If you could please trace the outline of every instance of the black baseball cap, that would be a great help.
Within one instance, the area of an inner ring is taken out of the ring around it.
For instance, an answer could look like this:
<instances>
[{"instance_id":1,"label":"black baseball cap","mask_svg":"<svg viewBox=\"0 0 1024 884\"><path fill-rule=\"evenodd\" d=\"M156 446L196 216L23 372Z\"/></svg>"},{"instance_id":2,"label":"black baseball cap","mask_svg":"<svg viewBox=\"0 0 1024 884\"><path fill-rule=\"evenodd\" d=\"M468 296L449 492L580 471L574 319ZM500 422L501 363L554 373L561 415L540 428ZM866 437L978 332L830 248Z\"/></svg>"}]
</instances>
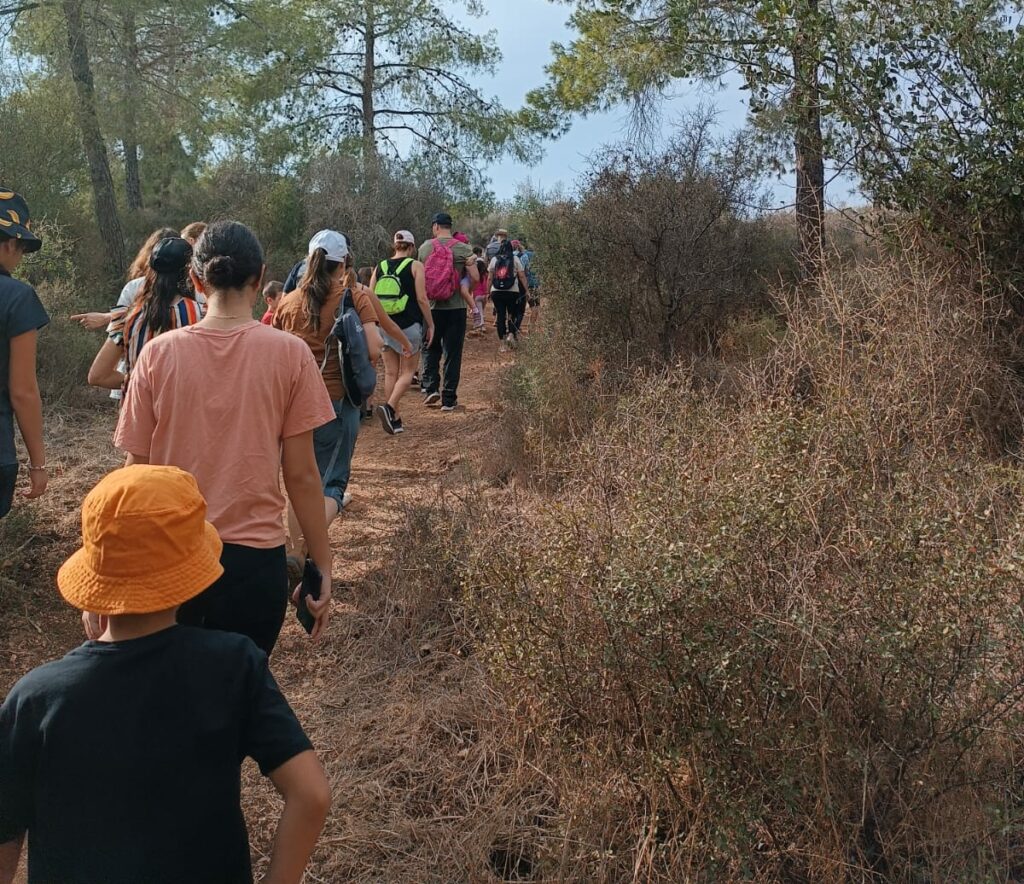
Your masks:
<instances>
[{"instance_id":1,"label":"black baseball cap","mask_svg":"<svg viewBox=\"0 0 1024 884\"><path fill-rule=\"evenodd\" d=\"M433 217L431 223L443 227L451 228L453 225L453 221L451 215L446 212L438 212Z\"/></svg>"},{"instance_id":2,"label":"black baseball cap","mask_svg":"<svg viewBox=\"0 0 1024 884\"><path fill-rule=\"evenodd\" d=\"M170 237L161 239L150 255L149 264L153 270L159 273L171 273L184 271L188 266L192 257L192 247L186 240L180 237Z\"/></svg>"},{"instance_id":3,"label":"black baseball cap","mask_svg":"<svg viewBox=\"0 0 1024 884\"><path fill-rule=\"evenodd\" d=\"M22 196L15 192L0 186L0 233L7 237L15 239L22 243L25 251L29 253L37 251L42 245L41 239L32 231L28 205Z\"/></svg>"}]
</instances>

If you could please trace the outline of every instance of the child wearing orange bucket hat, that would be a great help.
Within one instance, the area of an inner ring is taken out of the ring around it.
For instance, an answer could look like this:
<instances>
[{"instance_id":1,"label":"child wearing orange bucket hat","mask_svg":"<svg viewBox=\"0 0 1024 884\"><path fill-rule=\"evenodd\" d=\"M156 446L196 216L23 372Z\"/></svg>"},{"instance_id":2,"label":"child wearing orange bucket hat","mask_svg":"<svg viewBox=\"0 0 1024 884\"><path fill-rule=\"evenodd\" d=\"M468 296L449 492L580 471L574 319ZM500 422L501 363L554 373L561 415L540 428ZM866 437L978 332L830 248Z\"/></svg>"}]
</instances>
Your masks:
<instances>
[{"instance_id":1,"label":"child wearing orange bucket hat","mask_svg":"<svg viewBox=\"0 0 1024 884\"><path fill-rule=\"evenodd\" d=\"M146 465L121 469L104 478L86 498L82 513L83 546L58 571L59 592L75 607L101 615L102 635L22 678L0 708L0 884L13 881L26 831L29 882L73 884L170 884L180 882L253 882L247 833L240 805L240 769L244 757L252 757L285 799L266 882L299 883L330 806L329 785L310 743L267 668L267 656L243 635L175 625L176 607L200 593L221 576L221 541L206 517L206 504L192 475L174 467Z\"/></svg>"}]
</instances>

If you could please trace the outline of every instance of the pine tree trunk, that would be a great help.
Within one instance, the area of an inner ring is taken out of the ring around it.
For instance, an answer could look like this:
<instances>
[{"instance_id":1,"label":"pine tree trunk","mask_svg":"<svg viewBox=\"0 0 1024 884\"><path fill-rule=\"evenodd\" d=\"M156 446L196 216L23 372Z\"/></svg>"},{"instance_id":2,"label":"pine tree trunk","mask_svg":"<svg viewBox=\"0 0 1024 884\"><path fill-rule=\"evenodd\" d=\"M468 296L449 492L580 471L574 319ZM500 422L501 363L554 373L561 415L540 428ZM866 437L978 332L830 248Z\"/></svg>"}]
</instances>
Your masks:
<instances>
[{"instance_id":1,"label":"pine tree trunk","mask_svg":"<svg viewBox=\"0 0 1024 884\"><path fill-rule=\"evenodd\" d=\"M820 272L824 246L824 198L825 194L824 149L821 119L819 41L817 37L817 22L818 0L804 0L801 4L802 13L793 47L794 88L792 98L795 138L796 194L796 217L798 233L798 257L801 276L805 279L816 279Z\"/></svg>"},{"instance_id":2,"label":"pine tree trunk","mask_svg":"<svg viewBox=\"0 0 1024 884\"><path fill-rule=\"evenodd\" d=\"M125 69L124 73L123 120L122 146L124 154L125 189L127 206L130 211L137 211L143 208L142 190L139 165L136 104L138 93L139 52L137 38L135 14L130 8L126 8L122 18Z\"/></svg>"},{"instance_id":3,"label":"pine tree trunk","mask_svg":"<svg viewBox=\"0 0 1024 884\"><path fill-rule=\"evenodd\" d=\"M100 234L106 249L106 263L115 274L122 275L126 265L125 247L106 147L99 124L88 48L83 20L81 0L61 0L67 32L72 77L76 91L77 119L88 163L93 193L94 211Z\"/></svg>"},{"instance_id":4,"label":"pine tree trunk","mask_svg":"<svg viewBox=\"0 0 1024 884\"><path fill-rule=\"evenodd\" d=\"M376 180L378 167L375 120L375 105L374 101L376 62L375 56L376 24L373 4L372 0L364 4L365 31L364 36L364 66L362 82L361 118L364 170L367 180Z\"/></svg>"}]
</instances>

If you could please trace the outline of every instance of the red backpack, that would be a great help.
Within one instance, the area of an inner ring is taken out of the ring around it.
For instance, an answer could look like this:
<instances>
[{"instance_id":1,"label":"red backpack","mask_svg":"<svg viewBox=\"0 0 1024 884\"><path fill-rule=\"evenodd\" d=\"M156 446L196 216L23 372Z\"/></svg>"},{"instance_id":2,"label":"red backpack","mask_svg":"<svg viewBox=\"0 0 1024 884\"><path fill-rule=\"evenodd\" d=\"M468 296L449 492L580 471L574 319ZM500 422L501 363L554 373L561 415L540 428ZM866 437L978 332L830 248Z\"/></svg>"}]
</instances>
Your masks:
<instances>
[{"instance_id":1,"label":"red backpack","mask_svg":"<svg viewBox=\"0 0 1024 884\"><path fill-rule=\"evenodd\" d=\"M432 251L424 263L426 290L426 296L429 301L440 301L447 300L457 293L460 283L460 277L455 267L455 259L449 243L444 243L434 238Z\"/></svg>"}]
</instances>

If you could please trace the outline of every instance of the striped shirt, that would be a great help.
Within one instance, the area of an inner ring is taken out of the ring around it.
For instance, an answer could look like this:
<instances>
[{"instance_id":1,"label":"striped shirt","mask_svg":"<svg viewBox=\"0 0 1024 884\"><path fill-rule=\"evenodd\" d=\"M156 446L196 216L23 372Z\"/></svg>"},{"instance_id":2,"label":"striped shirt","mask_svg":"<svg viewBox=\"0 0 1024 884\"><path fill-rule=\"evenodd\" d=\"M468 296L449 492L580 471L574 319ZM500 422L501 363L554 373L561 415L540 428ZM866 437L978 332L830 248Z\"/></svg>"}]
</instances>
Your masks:
<instances>
[{"instance_id":1,"label":"striped shirt","mask_svg":"<svg viewBox=\"0 0 1024 884\"><path fill-rule=\"evenodd\" d=\"M137 303L123 313L115 313L108 328L108 338L123 348L129 371L136 364L145 344L157 334L150 325L143 305ZM179 298L171 309L171 330L182 328L198 323L202 319L204 312L203 306L191 298Z\"/></svg>"}]
</instances>

